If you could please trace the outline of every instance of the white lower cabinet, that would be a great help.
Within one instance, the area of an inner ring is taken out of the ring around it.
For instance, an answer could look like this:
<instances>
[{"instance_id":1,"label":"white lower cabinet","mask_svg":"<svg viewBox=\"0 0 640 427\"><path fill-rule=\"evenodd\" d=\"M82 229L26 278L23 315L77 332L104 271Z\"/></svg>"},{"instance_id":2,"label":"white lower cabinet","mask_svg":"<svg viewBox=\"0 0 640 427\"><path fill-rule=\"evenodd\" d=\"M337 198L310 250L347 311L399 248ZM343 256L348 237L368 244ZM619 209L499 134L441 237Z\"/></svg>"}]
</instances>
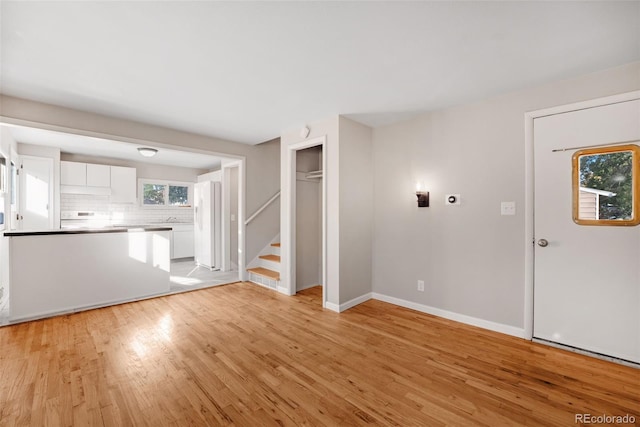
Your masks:
<instances>
[{"instance_id":1,"label":"white lower cabinet","mask_svg":"<svg viewBox=\"0 0 640 427\"><path fill-rule=\"evenodd\" d=\"M194 226L190 223L185 225L173 225L173 234L171 249L171 258L173 259L190 257L194 257Z\"/></svg>"}]
</instances>

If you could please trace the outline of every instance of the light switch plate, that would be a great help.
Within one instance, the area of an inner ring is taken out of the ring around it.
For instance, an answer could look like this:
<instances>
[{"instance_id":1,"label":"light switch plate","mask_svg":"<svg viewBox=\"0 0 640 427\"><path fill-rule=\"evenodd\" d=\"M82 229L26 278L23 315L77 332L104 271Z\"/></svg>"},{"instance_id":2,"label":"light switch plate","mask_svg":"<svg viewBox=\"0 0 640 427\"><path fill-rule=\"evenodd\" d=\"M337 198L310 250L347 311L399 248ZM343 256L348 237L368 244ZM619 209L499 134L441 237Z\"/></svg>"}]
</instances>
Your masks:
<instances>
[{"instance_id":1,"label":"light switch plate","mask_svg":"<svg viewBox=\"0 0 640 427\"><path fill-rule=\"evenodd\" d=\"M516 203L514 202L501 202L501 215L515 215L516 213Z\"/></svg>"}]
</instances>

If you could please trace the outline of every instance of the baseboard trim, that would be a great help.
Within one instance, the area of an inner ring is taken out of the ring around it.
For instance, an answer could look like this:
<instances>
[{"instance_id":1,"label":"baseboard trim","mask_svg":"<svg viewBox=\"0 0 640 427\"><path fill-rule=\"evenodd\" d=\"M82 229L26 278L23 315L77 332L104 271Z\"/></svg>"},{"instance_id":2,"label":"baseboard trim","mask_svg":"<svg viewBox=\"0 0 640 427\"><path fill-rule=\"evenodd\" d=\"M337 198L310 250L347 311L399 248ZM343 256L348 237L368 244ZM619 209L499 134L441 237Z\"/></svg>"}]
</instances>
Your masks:
<instances>
[{"instance_id":1,"label":"baseboard trim","mask_svg":"<svg viewBox=\"0 0 640 427\"><path fill-rule=\"evenodd\" d=\"M347 310L353 307L371 299L372 299L372 293L368 293L339 305L339 312L342 312Z\"/></svg>"},{"instance_id":2,"label":"baseboard trim","mask_svg":"<svg viewBox=\"0 0 640 427\"><path fill-rule=\"evenodd\" d=\"M294 293L290 293L288 288L284 286L278 285L276 286L276 290L280 293L291 296L294 295L296 294ZM279 281L278 283L280 283Z\"/></svg>"},{"instance_id":3,"label":"baseboard trim","mask_svg":"<svg viewBox=\"0 0 640 427\"><path fill-rule=\"evenodd\" d=\"M509 335L521 338L525 338L525 332L523 328L519 328L461 314L429 306L374 292L371 294L371 298L403 307L455 321Z\"/></svg>"},{"instance_id":4,"label":"baseboard trim","mask_svg":"<svg viewBox=\"0 0 640 427\"><path fill-rule=\"evenodd\" d=\"M337 304L336 304L326 301L324 304L324 308L339 313L340 311L340 306Z\"/></svg>"},{"instance_id":5,"label":"baseboard trim","mask_svg":"<svg viewBox=\"0 0 640 427\"><path fill-rule=\"evenodd\" d=\"M311 284L301 288L299 288L295 291L298 292L315 287L322 286L322 285L315 284Z\"/></svg>"},{"instance_id":6,"label":"baseboard trim","mask_svg":"<svg viewBox=\"0 0 640 427\"><path fill-rule=\"evenodd\" d=\"M337 304L329 302L325 302L324 307L325 308L335 312L341 313L372 298L372 293L368 293L363 295L362 295L353 299L342 304Z\"/></svg>"}]
</instances>

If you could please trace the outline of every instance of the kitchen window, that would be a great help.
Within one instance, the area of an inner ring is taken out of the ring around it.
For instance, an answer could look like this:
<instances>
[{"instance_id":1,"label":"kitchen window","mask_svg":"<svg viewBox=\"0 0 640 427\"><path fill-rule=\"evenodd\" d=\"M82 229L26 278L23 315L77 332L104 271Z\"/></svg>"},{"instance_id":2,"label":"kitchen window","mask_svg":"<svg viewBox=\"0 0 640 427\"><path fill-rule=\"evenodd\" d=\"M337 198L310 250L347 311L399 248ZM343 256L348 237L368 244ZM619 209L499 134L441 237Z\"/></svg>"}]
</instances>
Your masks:
<instances>
[{"instance_id":1,"label":"kitchen window","mask_svg":"<svg viewBox=\"0 0 640 427\"><path fill-rule=\"evenodd\" d=\"M139 199L144 207L190 207L192 203L193 183L164 181L160 180L155 180L141 179L139 182Z\"/></svg>"}]
</instances>

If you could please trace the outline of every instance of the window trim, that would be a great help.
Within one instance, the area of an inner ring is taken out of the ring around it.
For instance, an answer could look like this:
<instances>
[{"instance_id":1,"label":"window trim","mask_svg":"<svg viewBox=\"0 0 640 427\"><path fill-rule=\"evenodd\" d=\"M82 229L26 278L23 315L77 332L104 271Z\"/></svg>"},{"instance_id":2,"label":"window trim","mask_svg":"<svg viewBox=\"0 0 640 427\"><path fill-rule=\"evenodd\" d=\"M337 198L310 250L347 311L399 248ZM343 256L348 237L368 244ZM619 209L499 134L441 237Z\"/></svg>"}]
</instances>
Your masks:
<instances>
[{"instance_id":1,"label":"window trim","mask_svg":"<svg viewBox=\"0 0 640 427\"><path fill-rule=\"evenodd\" d=\"M579 150L572 155L572 188L573 194L572 201L572 205L573 222L579 225L596 226L635 226L640 224L640 199L639 195L640 177L640 146L633 144L627 144L623 145L610 146ZM604 220L579 219L580 177L580 169L579 160L581 156L586 156L598 154L605 154L630 151L632 154L632 190L633 203L632 201L633 217L629 220Z\"/></svg>"},{"instance_id":2,"label":"window trim","mask_svg":"<svg viewBox=\"0 0 640 427\"><path fill-rule=\"evenodd\" d=\"M182 208L193 208L193 202L194 182L188 182L168 180L141 178L138 181L138 198L140 202L140 206L143 208L155 209L160 208L164 209L171 208L181 209ZM165 187L164 193L165 197L165 204L151 205L144 204L144 185L146 184L161 185ZM169 204L169 186L177 186L188 187L188 204L184 205L173 205Z\"/></svg>"}]
</instances>

